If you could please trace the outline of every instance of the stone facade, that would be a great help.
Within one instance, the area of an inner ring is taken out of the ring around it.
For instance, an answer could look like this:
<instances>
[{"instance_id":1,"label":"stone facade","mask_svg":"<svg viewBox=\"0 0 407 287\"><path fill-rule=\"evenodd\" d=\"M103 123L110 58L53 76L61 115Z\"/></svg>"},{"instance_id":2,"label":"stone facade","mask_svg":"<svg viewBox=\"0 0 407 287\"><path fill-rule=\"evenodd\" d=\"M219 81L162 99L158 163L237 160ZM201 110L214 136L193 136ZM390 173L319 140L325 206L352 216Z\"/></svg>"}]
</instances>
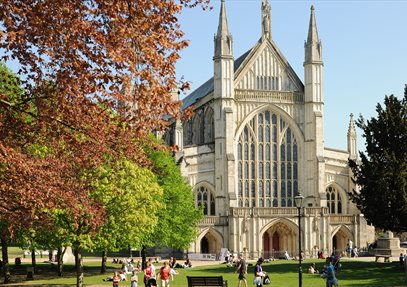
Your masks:
<instances>
[{"instance_id":1,"label":"stone facade","mask_svg":"<svg viewBox=\"0 0 407 287\"><path fill-rule=\"evenodd\" d=\"M304 255L314 257L321 250L326 254L345 251L349 239L359 248L374 240L374 228L366 223L365 219L348 197L348 193L356 188L351 179L352 174L347 165L348 158L356 159L357 155L355 126L351 115L348 133L348 147L346 151L324 147L324 94L323 90L324 78L322 51L322 44L318 37L314 8L312 5L307 41L305 45L304 70L304 84L298 77L272 39L271 10L268 1L264 0L261 7L262 34L258 42L248 51L235 60L233 53L233 39L228 29L226 3L222 0L218 30L214 40L214 76L183 100L183 108L194 105L195 115L186 122L174 122L165 136L166 142L180 146L178 157L184 175L193 187L197 206L203 206L205 217L199 227L199 236L191 246L188 253L219 254L221 248L227 248L234 252L245 252L248 257L279 257L286 250L292 255L299 254L298 235L302 238ZM298 210L294 205L294 197L300 193L305 197L301 220L301 233L298 227Z\"/></svg>"}]
</instances>

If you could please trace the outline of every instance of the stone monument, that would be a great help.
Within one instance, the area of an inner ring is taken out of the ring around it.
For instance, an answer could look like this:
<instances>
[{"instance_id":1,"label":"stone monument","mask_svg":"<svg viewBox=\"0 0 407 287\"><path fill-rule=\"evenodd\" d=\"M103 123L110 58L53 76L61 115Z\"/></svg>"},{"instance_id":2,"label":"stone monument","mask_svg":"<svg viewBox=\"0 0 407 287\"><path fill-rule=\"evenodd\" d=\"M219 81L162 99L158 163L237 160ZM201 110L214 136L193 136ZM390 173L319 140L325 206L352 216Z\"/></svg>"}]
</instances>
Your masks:
<instances>
[{"instance_id":1,"label":"stone monument","mask_svg":"<svg viewBox=\"0 0 407 287\"><path fill-rule=\"evenodd\" d=\"M400 249L400 242L399 238L393 236L393 232L387 231L384 236L377 239L377 248L374 249L374 252L375 256L382 256L386 255L392 257L399 257L400 253L404 253L404 249Z\"/></svg>"}]
</instances>

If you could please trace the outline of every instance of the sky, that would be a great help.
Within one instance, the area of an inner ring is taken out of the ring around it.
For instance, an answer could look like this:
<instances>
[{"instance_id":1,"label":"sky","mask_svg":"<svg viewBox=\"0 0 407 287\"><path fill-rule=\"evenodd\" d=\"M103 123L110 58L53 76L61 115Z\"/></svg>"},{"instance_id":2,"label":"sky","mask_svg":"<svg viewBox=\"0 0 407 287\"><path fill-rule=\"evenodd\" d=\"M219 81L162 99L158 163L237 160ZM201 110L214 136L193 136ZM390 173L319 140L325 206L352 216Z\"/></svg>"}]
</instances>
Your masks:
<instances>
[{"instance_id":1,"label":"sky","mask_svg":"<svg viewBox=\"0 0 407 287\"><path fill-rule=\"evenodd\" d=\"M385 95L393 94L401 99L404 92L404 86L407 82L407 0L393 1L279 1L269 0L272 10L272 38L299 77L303 80L304 42L307 37L311 5L314 4L319 37L323 46L324 76L324 114L325 120L324 135L326 147L343 150L347 150L347 131L351 112L358 118L360 114L368 119L377 115L375 110L377 103L383 103ZM181 52L181 57L176 66L177 75L192 83L190 93L213 75L213 38L217 29L220 6L220 0L212 0L213 9L204 11L199 8L185 10L179 17L181 28L185 33L185 38L190 41L189 47ZM261 0L226 0L226 6L229 28L233 38L235 60L254 45L261 36L261 23L260 14ZM364 151L364 142L361 130L357 129L357 146L359 150Z\"/></svg>"}]
</instances>

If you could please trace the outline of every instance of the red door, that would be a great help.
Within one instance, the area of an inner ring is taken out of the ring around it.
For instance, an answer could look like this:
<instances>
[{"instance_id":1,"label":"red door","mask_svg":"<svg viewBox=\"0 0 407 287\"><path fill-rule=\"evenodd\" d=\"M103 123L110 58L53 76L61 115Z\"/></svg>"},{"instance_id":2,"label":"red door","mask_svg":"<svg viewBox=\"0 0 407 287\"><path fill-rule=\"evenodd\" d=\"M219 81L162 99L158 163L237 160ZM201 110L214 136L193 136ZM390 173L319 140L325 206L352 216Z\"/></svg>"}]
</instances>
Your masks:
<instances>
[{"instance_id":1,"label":"red door","mask_svg":"<svg viewBox=\"0 0 407 287\"><path fill-rule=\"evenodd\" d=\"M269 241L270 241L268 233L265 233L263 236L263 248L264 252L263 257L267 259L271 257L270 250L270 246Z\"/></svg>"}]
</instances>

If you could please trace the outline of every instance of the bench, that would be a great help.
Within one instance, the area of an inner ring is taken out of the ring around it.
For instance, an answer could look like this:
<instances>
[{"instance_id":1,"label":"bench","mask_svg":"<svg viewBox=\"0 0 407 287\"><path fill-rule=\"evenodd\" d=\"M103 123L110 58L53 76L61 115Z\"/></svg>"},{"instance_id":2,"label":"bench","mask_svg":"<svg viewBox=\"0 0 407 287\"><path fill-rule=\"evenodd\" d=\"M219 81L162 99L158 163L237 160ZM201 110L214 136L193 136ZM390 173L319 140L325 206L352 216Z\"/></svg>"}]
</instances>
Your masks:
<instances>
[{"instance_id":1,"label":"bench","mask_svg":"<svg viewBox=\"0 0 407 287\"><path fill-rule=\"evenodd\" d=\"M392 256L388 255L375 255L375 262L378 262L378 259L382 257L384 258L384 262L390 262L390 257Z\"/></svg>"},{"instance_id":2,"label":"bench","mask_svg":"<svg viewBox=\"0 0 407 287\"><path fill-rule=\"evenodd\" d=\"M201 287L206 286L213 286L226 287L228 286L227 281L227 280L224 281L222 276L187 276L188 283L188 287L193 287L197 286Z\"/></svg>"}]
</instances>

